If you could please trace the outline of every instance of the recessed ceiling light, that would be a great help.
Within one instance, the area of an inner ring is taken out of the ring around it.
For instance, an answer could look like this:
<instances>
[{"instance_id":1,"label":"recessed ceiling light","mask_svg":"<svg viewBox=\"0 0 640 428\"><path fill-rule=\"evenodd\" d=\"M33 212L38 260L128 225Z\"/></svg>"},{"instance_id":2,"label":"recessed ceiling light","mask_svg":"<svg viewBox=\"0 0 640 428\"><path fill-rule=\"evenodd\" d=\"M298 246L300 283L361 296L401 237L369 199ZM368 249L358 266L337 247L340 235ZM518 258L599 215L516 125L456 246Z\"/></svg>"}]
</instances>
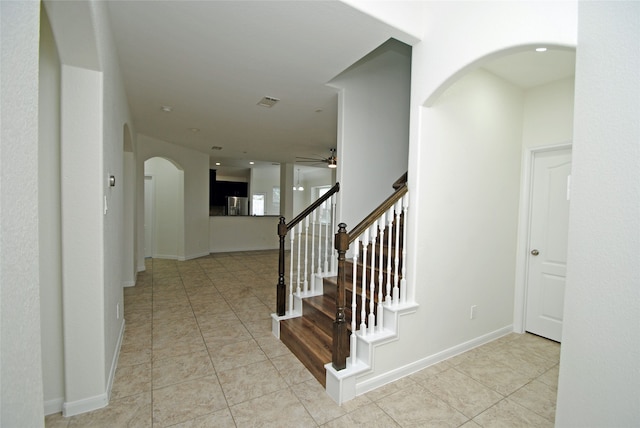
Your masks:
<instances>
[{"instance_id":1,"label":"recessed ceiling light","mask_svg":"<svg viewBox=\"0 0 640 428\"><path fill-rule=\"evenodd\" d=\"M167 105L163 105L162 107L161 105L161 110L164 112L168 113L172 111L173 109L173 107Z\"/></svg>"},{"instance_id":2,"label":"recessed ceiling light","mask_svg":"<svg viewBox=\"0 0 640 428\"><path fill-rule=\"evenodd\" d=\"M198 128L190 128L190 132L191 131L194 133L196 133L200 131L200 129Z\"/></svg>"},{"instance_id":3,"label":"recessed ceiling light","mask_svg":"<svg viewBox=\"0 0 640 428\"><path fill-rule=\"evenodd\" d=\"M254 165L256 163L254 161L250 161L249 163L250 165Z\"/></svg>"},{"instance_id":4,"label":"recessed ceiling light","mask_svg":"<svg viewBox=\"0 0 640 428\"><path fill-rule=\"evenodd\" d=\"M546 52L547 50L547 48L545 47L539 47L534 50L537 52Z\"/></svg>"},{"instance_id":5,"label":"recessed ceiling light","mask_svg":"<svg viewBox=\"0 0 640 428\"><path fill-rule=\"evenodd\" d=\"M276 103L280 101L279 99L269 96L264 96L257 104L257 105L269 108L276 104Z\"/></svg>"},{"instance_id":6,"label":"recessed ceiling light","mask_svg":"<svg viewBox=\"0 0 640 428\"><path fill-rule=\"evenodd\" d=\"M220 146L213 146L212 145L211 150L221 150L224 149Z\"/></svg>"},{"instance_id":7,"label":"recessed ceiling light","mask_svg":"<svg viewBox=\"0 0 640 428\"><path fill-rule=\"evenodd\" d=\"M216 166L220 166L222 164L220 162L216 162L215 164Z\"/></svg>"}]
</instances>

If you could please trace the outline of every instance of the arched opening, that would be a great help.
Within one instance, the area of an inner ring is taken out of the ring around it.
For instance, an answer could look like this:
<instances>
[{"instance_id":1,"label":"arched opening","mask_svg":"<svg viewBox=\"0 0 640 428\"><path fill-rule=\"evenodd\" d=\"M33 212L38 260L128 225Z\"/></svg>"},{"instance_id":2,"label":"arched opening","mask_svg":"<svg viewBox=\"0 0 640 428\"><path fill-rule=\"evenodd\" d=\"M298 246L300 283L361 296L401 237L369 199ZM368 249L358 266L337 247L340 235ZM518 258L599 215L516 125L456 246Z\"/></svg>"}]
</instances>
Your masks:
<instances>
[{"instance_id":1,"label":"arched opening","mask_svg":"<svg viewBox=\"0 0 640 428\"><path fill-rule=\"evenodd\" d=\"M172 160L160 157L154 157L144 161L144 210L145 246L144 253L145 257L172 259L184 260L184 172L182 167Z\"/></svg>"},{"instance_id":2,"label":"arched opening","mask_svg":"<svg viewBox=\"0 0 640 428\"><path fill-rule=\"evenodd\" d=\"M136 251L135 202L136 195L135 174L135 158L131 133L128 124L123 125L123 250L122 254L123 258L123 286L131 286L135 285L137 269Z\"/></svg>"},{"instance_id":3,"label":"arched opening","mask_svg":"<svg viewBox=\"0 0 640 428\"><path fill-rule=\"evenodd\" d=\"M518 47L486 55L453 75L427 99L421 111L420 178L420 236L427 242L422 257L434 257L439 262L423 268L435 285L427 291L438 303L431 308L445 320L450 313L466 314L461 329L468 339L506 328L522 331L523 302L521 273L527 237L521 202L528 198L525 188L527 154L540 148L566 144L572 137L575 52L565 47L547 47L547 52L536 52L533 45ZM434 332L442 343L448 343L450 332Z\"/></svg>"}]
</instances>

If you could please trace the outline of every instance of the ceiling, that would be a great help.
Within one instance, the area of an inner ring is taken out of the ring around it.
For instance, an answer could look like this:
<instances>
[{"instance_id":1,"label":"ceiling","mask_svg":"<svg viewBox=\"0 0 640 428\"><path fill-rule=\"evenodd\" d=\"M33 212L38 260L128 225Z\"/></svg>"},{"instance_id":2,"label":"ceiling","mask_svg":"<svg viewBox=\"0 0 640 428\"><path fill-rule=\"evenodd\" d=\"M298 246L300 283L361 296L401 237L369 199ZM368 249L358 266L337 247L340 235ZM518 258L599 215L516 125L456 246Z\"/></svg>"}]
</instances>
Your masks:
<instances>
[{"instance_id":1,"label":"ceiling","mask_svg":"<svg viewBox=\"0 0 640 428\"><path fill-rule=\"evenodd\" d=\"M115 42L136 132L210 154L212 167L217 160L225 167L248 167L249 160L260 166L295 161L296 157L327 157L337 143L337 90L325 84L391 37L409 43L413 41L411 37L341 2L333 1L264 1L109 1L108 5ZM573 73L574 52L559 51L546 58L541 54L528 52L497 60L485 68L523 87L533 86ZM280 99L272 108L262 107L257 104L265 96ZM162 111L163 106L171 107L171 112Z\"/></svg>"}]
</instances>

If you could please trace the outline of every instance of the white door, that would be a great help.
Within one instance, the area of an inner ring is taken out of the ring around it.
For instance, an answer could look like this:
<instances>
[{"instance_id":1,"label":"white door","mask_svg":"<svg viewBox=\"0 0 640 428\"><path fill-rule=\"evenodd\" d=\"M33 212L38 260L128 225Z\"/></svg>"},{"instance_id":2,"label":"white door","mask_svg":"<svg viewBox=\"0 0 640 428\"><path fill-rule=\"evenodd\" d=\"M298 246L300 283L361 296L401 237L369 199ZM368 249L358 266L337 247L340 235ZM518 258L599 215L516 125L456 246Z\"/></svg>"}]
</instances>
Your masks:
<instances>
[{"instance_id":1,"label":"white door","mask_svg":"<svg viewBox=\"0 0 640 428\"><path fill-rule=\"evenodd\" d=\"M144 257L146 258L153 257L154 245L154 182L152 176L145 176L144 187Z\"/></svg>"},{"instance_id":2,"label":"white door","mask_svg":"<svg viewBox=\"0 0 640 428\"><path fill-rule=\"evenodd\" d=\"M559 342L561 341L566 273L567 240L570 192L571 149L535 153L533 164L529 242L527 289L526 322L525 329L530 332Z\"/></svg>"}]
</instances>

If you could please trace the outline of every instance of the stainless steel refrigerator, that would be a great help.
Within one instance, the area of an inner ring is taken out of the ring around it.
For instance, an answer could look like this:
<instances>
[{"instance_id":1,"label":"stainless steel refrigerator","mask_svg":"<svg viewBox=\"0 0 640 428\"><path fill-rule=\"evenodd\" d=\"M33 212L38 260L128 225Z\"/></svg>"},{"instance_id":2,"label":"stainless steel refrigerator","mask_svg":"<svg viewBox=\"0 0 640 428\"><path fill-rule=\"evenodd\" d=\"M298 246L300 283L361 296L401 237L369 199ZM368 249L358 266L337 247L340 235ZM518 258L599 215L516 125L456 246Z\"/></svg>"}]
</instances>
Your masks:
<instances>
[{"instance_id":1,"label":"stainless steel refrigerator","mask_svg":"<svg viewBox=\"0 0 640 428\"><path fill-rule=\"evenodd\" d=\"M248 197L242 197L228 196L227 198L226 211L226 215L231 216L248 215Z\"/></svg>"}]
</instances>

